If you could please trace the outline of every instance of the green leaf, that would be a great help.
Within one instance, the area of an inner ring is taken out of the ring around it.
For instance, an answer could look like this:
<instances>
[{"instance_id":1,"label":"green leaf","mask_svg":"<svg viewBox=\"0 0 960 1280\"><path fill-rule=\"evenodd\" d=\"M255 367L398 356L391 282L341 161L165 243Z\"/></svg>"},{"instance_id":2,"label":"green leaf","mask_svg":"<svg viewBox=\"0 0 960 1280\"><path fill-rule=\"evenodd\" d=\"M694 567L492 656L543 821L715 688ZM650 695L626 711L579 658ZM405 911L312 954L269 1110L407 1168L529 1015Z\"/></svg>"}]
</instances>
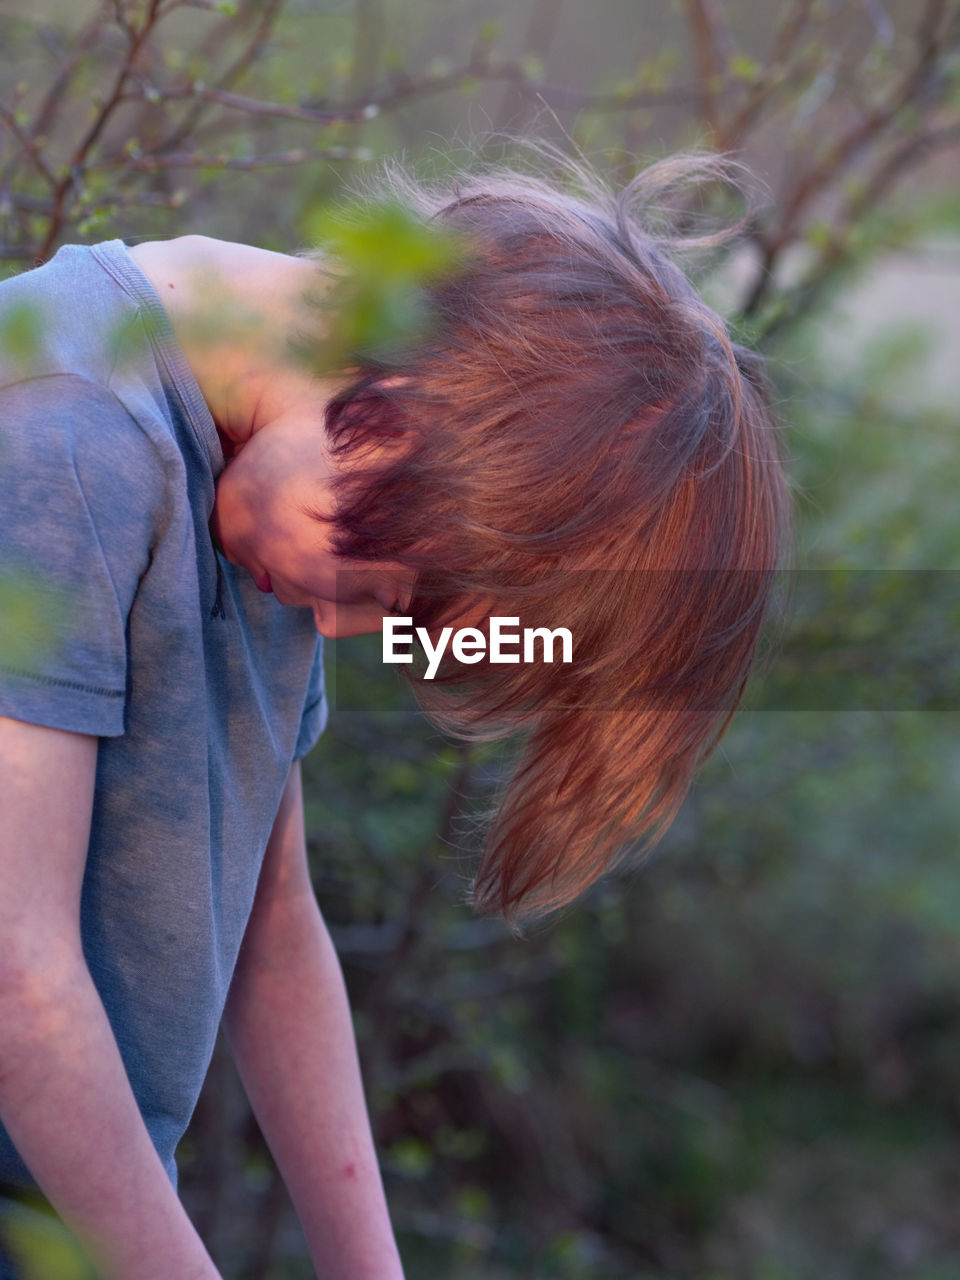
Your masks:
<instances>
[{"instance_id":1,"label":"green leaf","mask_svg":"<svg viewBox=\"0 0 960 1280\"><path fill-rule=\"evenodd\" d=\"M17 1265L19 1274L26 1280L95 1280L94 1270L73 1239L62 1225L49 1214L21 1204L8 1206L3 1219L3 1243Z\"/></svg>"},{"instance_id":2,"label":"green leaf","mask_svg":"<svg viewBox=\"0 0 960 1280\"><path fill-rule=\"evenodd\" d=\"M543 59L536 53L531 53L523 56L520 60L520 65L524 75L527 80L536 82L540 81L544 78L545 70Z\"/></svg>"},{"instance_id":3,"label":"green leaf","mask_svg":"<svg viewBox=\"0 0 960 1280\"><path fill-rule=\"evenodd\" d=\"M805 238L808 244L817 249L825 249L830 245L834 237L834 230L831 224L823 219L818 219L811 222L806 229Z\"/></svg>"},{"instance_id":4,"label":"green leaf","mask_svg":"<svg viewBox=\"0 0 960 1280\"><path fill-rule=\"evenodd\" d=\"M42 309L32 303L18 302L5 309L0 319L0 355L27 368L32 366L40 351L44 325L44 317Z\"/></svg>"},{"instance_id":5,"label":"green leaf","mask_svg":"<svg viewBox=\"0 0 960 1280\"><path fill-rule=\"evenodd\" d=\"M490 1194L480 1186L469 1184L457 1189L455 1201L458 1210L463 1216L474 1221L485 1221L492 1216L492 1204Z\"/></svg>"},{"instance_id":6,"label":"green leaf","mask_svg":"<svg viewBox=\"0 0 960 1280\"><path fill-rule=\"evenodd\" d=\"M430 328L430 315L425 288L452 272L465 260L462 241L448 230L427 224L398 202L382 201L365 207L316 211L306 218L306 233L320 242L338 275L332 291L317 303L330 318L318 348L307 355L311 364L320 371L345 368L359 360L394 359L400 351L414 346Z\"/></svg>"},{"instance_id":7,"label":"green leaf","mask_svg":"<svg viewBox=\"0 0 960 1280\"><path fill-rule=\"evenodd\" d=\"M433 1154L425 1142L415 1138L404 1138L390 1146L388 1155L389 1163L397 1173L413 1179L421 1179L431 1171L434 1161Z\"/></svg>"},{"instance_id":8,"label":"green leaf","mask_svg":"<svg viewBox=\"0 0 960 1280\"><path fill-rule=\"evenodd\" d=\"M496 20L487 20L481 24L476 33L476 42L481 45L488 46L495 44L500 38L502 34L502 23Z\"/></svg>"},{"instance_id":9,"label":"green leaf","mask_svg":"<svg viewBox=\"0 0 960 1280\"><path fill-rule=\"evenodd\" d=\"M740 50L731 56L728 65L728 72L733 78L746 81L752 81L758 78L761 70L759 64L752 58Z\"/></svg>"},{"instance_id":10,"label":"green leaf","mask_svg":"<svg viewBox=\"0 0 960 1280\"><path fill-rule=\"evenodd\" d=\"M22 667L41 650L50 646L50 635L55 632L55 625L65 606L64 602L49 592L40 590L25 576L16 577L8 575L0 579L0 663L13 668ZM0 482L4 476L0 467Z\"/></svg>"}]
</instances>

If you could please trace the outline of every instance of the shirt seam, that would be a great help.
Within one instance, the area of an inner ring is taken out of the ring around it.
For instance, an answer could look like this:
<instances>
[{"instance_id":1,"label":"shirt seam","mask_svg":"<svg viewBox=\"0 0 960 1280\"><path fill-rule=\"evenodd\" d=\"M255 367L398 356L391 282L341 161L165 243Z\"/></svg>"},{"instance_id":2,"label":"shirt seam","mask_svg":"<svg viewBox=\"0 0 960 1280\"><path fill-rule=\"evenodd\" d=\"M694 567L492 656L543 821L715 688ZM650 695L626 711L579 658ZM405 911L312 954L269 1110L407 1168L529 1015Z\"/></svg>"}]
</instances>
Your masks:
<instances>
[{"instance_id":1,"label":"shirt seam","mask_svg":"<svg viewBox=\"0 0 960 1280\"><path fill-rule=\"evenodd\" d=\"M91 246L91 253L95 260L136 307L138 320L142 327L152 350L165 375L165 384L173 389L197 441L208 460L212 474L215 479L223 468L222 460L214 454L212 445L217 433L209 408L178 344L168 313L149 279L132 258L121 240ZM124 255L122 265L113 262L109 250L112 245L121 245ZM205 411L214 436L208 439L208 433L197 420L197 411ZM192 385L183 385L188 373Z\"/></svg>"},{"instance_id":2,"label":"shirt seam","mask_svg":"<svg viewBox=\"0 0 960 1280\"><path fill-rule=\"evenodd\" d=\"M0 671L13 677L47 685L70 689L103 697L118 698L124 697L124 691L104 686L93 686L77 681L67 680L56 677L35 674L21 669L0 664Z\"/></svg>"}]
</instances>

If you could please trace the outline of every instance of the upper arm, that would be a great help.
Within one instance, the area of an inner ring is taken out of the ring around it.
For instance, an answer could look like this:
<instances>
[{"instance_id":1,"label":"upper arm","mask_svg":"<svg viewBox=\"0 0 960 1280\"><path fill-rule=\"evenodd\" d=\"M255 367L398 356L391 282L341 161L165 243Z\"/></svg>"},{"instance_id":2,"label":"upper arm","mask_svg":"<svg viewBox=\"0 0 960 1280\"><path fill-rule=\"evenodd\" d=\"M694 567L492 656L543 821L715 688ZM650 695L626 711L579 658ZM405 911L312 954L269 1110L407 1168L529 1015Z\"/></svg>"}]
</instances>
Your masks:
<instances>
[{"instance_id":1,"label":"upper arm","mask_svg":"<svg viewBox=\"0 0 960 1280\"><path fill-rule=\"evenodd\" d=\"M301 767L297 760L291 766L268 843L258 884L257 896L273 900L290 898L312 893L306 853Z\"/></svg>"},{"instance_id":2,"label":"upper arm","mask_svg":"<svg viewBox=\"0 0 960 1280\"><path fill-rule=\"evenodd\" d=\"M78 948L80 897L89 839L95 780L98 739L93 736L54 729L0 716L0 960L19 966L54 950Z\"/></svg>"},{"instance_id":3,"label":"upper arm","mask_svg":"<svg viewBox=\"0 0 960 1280\"><path fill-rule=\"evenodd\" d=\"M310 876L306 851L300 762L294 762L291 767L267 846L258 882L252 913L245 932L242 957L246 963L254 959L277 964L283 946L296 946L298 922L315 918L318 910Z\"/></svg>"}]
</instances>

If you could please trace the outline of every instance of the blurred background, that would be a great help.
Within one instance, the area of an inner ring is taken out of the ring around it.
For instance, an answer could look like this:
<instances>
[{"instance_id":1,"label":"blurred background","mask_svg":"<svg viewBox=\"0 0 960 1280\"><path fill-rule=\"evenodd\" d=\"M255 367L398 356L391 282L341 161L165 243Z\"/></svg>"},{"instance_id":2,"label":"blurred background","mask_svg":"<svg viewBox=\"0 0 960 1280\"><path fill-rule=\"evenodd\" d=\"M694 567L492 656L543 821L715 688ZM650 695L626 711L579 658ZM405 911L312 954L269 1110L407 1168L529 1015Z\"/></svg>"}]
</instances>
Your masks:
<instances>
[{"instance_id":1,"label":"blurred background","mask_svg":"<svg viewBox=\"0 0 960 1280\"><path fill-rule=\"evenodd\" d=\"M512 154L492 133L546 139L620 183L661 154L693 148L734 153L758 176L756 207L730 256L690 265L738 334L768 352L796 491L797 547L792 602L763 673L656 854L600 885L572 910L521 938L465 909L476 815L491 800L504 756L444 740L423 721L394 671L381 668L377 638L330 646L334 709L326 735L306 762L310 851L316 887L345 964L384 1176L409 1276L478 1280L953 1280L960 1275L960 682L955 651L960 630L960 3L944 0L197 0L0 0L0 272L22 271L68 242L202 233L291 252L309 243L319 212L386 154L439 174L473 154ZM181 1158L182 1196L227 1280L299 1280L312 1274L297 1224L227 1058L219 1047ZM45 1217L25 1213L22 1233L41 1279L86 1274Z\"/></svg>"}]
</instances>

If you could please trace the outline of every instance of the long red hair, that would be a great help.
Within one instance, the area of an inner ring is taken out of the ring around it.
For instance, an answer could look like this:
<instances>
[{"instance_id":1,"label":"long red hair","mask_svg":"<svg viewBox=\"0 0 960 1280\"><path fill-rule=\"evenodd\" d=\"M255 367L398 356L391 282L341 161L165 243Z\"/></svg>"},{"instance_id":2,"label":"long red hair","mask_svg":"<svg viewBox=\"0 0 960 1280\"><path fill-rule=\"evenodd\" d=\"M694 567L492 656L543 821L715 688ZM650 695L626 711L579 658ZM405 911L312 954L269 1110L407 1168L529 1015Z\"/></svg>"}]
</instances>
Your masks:
<instances>
[{"instance_id":1,"label":"long red hair","mask_svg":"<svg viewBox=\"0 0 960 1280\"><path fill-rule=\"evenodd\" d=\"M398 561L417 575L411 609L415 624L432 628L463 614L471 601L486 614L519 616L523 626L567 626L574 636L574 664L461 665L448 654L432 682L410 672L418 699L435 724L471 740L522 732L526 745L493 815L471 897L476 907L519 919L565 905L632 849L656 839L676 813L698 763L717 741L739 700L757 651L787 521L788 499L771 407L759 359L732 342L721 319L703 302L649 222L665 184L698 169L688 158L652 166L617 197L595 183L587 194L572 195L541 179L498 170L430 188L393 176L391 194L461 235L470 250L463 267L430 289L433 328L396 367L363 367L327 410L333 453L348 461L337 494L337 551L351 558ZM365 451L388 433L404 441L386 466L364 467Z\"/></svg>"}]
</instances>

